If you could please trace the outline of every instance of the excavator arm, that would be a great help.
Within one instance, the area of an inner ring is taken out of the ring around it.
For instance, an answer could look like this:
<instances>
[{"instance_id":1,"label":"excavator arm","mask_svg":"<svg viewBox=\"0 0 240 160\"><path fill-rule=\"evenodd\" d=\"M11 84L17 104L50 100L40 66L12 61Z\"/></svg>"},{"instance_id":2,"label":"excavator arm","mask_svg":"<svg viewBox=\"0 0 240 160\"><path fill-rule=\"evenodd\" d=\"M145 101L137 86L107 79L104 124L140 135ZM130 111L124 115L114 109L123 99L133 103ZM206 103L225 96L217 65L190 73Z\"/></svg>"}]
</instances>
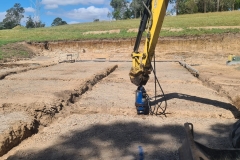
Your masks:
<instances>
[{"instance_id":1,"label":"excavator arm","mask_svg":"<svg viewBox=\"0 0 240 160\"><path fill-rule=\"evenodd\" d=\"M147 0L145 4L143 1L144 8L145 6L144 12L142 16L138 33L135 44L133 53L132 54L132 66L129 74L131 82L137 86L138 86L137 90L136 91L136 98L135 105L137 110L137 114L145 114L145 115L149 114L149 111L150 107L148 101L148 96L145 89L143 86L144 84L145 86L149 78L149 74L151 73L152 69L151 62L153 57L155 53L155 48L158 41L159 35L163 22L164 18L166 14L166 11L169 0ZM145 30L147 30L147 35L143 52L139 52L139 48L141 41L142 36Z\"/></svg>"},{"instance_id":2,"label":"excavator arm","mask_svg":"<svg viewBox=\"0 0 240 160\"><path fill-rule=\"evenodd\" d=\"M129 74L131 82L137 86L147 85L146 84L149 78L149 74L150 74L152 70L151 63L153 57L155 53L155 48L158 41L160 31L162 26L169 0L147 0L147 2L142 4L145 6L144 12L141 21L139 29L137 38L135 43L134 50L131 56L132 56L132 67ZM138 52L142 36L145 30L147 30L147 36L143 52Z\"/></svg>"}]
</instances>

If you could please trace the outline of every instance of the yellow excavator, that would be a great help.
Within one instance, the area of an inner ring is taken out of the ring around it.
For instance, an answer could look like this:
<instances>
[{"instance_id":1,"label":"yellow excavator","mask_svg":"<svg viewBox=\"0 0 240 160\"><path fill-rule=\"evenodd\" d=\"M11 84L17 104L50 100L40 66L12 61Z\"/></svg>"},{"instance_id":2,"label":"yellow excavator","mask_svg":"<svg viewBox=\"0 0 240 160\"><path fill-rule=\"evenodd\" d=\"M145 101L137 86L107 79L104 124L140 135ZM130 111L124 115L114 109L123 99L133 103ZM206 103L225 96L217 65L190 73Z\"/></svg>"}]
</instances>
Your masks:
<instances>
[{"instance_id":1,"label":"yellow excavator","mask_svg":"<svg viewBox=\"0 0 240 160\"><path fill-rule=\"evenodd\" d=\"M143 114L148 115L151 107L149 104L149 98L144 87L149 79L149 74L154 73L155 77L155 85L157 81L161 89L160 84L157 79L154 68L151 63L153 58L155 55L155 48L158 41L160 31L162 26L169 0L147 0L145 4L143 1L144 8L145 8L142 16L139 29L134 48L132 55L132 66L129 74L131 82L137 86L136 95L135 105L137 110L137 114ZM233 131L231 133L232 143L235 148L227 149L215 149L209 148L199 143L194 140L193 124L189 123L185 123L184 126L186 133L186 139L184 140L182 145L179 149L179 160L217 160L221 159L228 160L240 159L240 149L236 149L240 146L240 122L233 127ZM147 35L143 52L139 52L139 48L142 36L146 30ZM163 92L163 97L165 97L164 94Z\"/></svg>"},{"instance_id":2,"label":"yellow excavator","mask_svg":"<svg viewBox=\"0 0 240 160\"><path fill-rule=\"evenodd\" d=\"M143 4L145 8L140 25L137 37L132 55L132 67L129 74L131 82L137 86L141 86L146 84L149 78L149 74L151 73L152 69L151 62L155 52L155 48L158 41L160 31L162 26L169 0L149 0L145 3L147 4L143 3ZM143 52L139 52L139 48L141 40L143 33L147 28L147 36Z\"/></svg>"},{"instance_id":3,"label":"yellow excavator","mask_svg":"<svg viewBox=\"0 0 240 160\"><path fill-rule=\"evenodd\" d=\"M149 74L153 71L155 76L155 72L153 68L151 63L153 58L155 54L155 48L158 41L160 31L162 26L169 0L147 0L145 4L143 1L144 9L145 7L141 21L133 52L131 56L132 56L132 67L129 74L131 82L137 86L138 86L136 93L136 102L135 104L138 114L145 114L145 115L149 114L149 109L148 96L143 86L144 84L145 86L149 78ZM147 35L145 44L143 52L139 52L139 47L141 42L142 36L146 29L147 31ZM161 86L157 79L156 79L161 89L162 90ZM164 114L164 109L163 112Z\"/></svg>"}]
</instances>

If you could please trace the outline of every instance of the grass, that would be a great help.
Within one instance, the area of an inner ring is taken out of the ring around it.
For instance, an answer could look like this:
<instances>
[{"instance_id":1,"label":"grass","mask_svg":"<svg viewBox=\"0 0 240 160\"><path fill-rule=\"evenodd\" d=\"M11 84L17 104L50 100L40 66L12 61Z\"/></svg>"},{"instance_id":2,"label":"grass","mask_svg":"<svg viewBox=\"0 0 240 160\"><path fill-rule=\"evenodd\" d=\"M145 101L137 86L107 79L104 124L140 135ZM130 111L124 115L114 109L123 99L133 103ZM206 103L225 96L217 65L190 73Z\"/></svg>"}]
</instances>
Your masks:
<instances>
[{"instance_id":1,"label":"grass","mask_svg":"<svg viewBox=\"0 0 240 160\"><path fill-rule=\"evenodd\" d=\"M240 17L240 11L231 11L227 12L218 12L202 14L202 13L187 15L182 15L174 17L167 17L165 22L164 23L164 27L181 27L185 28L190 27L197 27L216 26L240 26L239 15Z\"/></svg>"},{"instance_id":2,"label":"grass","mask_svg":"<svg viewBox=\"0 0 240 160\"><path fill-rule=\"evenodd\" d=\"M3 53L4 52L0 51L0 60L4 59L3 58Z\"/></svg>"},{"instance_id":3,"label":"grass","mask_svg":"<svg viewBox=\"0 0 240 160\"><path fill-rule=\"evenodd\" d=\"M32 50L31 50L27 47L21 44L15 43L13 44L7 44L3 46L0 47L0 62L7 62L12 60L16 60L26 58L31 58L34 54Z\"/></svg>"},{"instance_id":4,"label":"grass","mask_svg":"<svg viewBox=\"0 0 240 160\"><path fill-rule=\"evenodd\" d=\"M93 39L100 38L98 39L107 38L125 38L136 37L136 33L131 33L125 32L129 29L134 28L138 28L140 19L136 19L132 20L127 20L108 22L82 23L84 24L67 25L55 27L40 28L36 29L31 29L19 28L11 30L4 30L0 31L0 45L21 41L46 41L65 40L88 39ZM171 36L194 35L209 34L214 33L235 32L239 32L240 29L189 29L189 27L195 27L218 26L240 26L240 22L237 17L240 17L240 11L236 11L234 12L227 12L215 13L199 14L185 15L169 17L166 17L164 22L163 27L174 28L182 28L183 30L178 32L162 31L161 36ZM117 29L121 30L120 34L115 33L111 34L106 33L98 35L94 34L83 35L84 32L95 31L116 30Z\"/></svg>"},{"instance_id":5,"label":"grass","mask_svg":"<svg viewBox=\"0 0 240 160\"><path fill-rule=\"evenodd\" d=\"M126 20L107 22L97 22L68 25L53 27L49 27L33 29L28 29L21 27L17 27L13 29L9 30L0 30L0 46L10 43L25 41L46 41L69 40L99 39L125 38L129 38L136 37L136 33L130 33L126 30L139 27L140 19L133 19L131 20ZM165 18L163 26L165 28L179 28L183 29L180 31L162 30L161 36L174 36L195 35L223 33L229 32L234 33L240 32L240 29L206 29L190 28L193 27L198 27L221 26L240 26L240 22L239 19L240 15L240 11L235 11L233 12L207 13L208 14L196 14L176 16L169 16ZM95 34L91 34L83 35L83 33L90 31L97 31L116 30L119 29L121 33L114 33Z\"/></svg>"}]
</instances>

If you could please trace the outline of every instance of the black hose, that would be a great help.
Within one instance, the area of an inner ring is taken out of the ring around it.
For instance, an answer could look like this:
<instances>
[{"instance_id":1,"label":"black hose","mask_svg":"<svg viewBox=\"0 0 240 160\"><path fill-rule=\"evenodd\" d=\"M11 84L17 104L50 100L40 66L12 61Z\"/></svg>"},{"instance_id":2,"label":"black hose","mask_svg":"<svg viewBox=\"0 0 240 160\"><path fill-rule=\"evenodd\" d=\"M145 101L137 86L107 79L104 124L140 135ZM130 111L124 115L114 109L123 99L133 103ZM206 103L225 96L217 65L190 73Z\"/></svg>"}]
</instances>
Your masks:
<instances>
[{"instance_id":1,"label":"black hose","mask_svg":"<svg viewBox=\"0 0 240 160\"><path fill-rule=\"evenodd\" d=\"M161 106L163 102L162 101L159 105L159 103L154 105L154 109L152 109L152 105L151 107L150 102L151 102L149 96L147 95L149 110L151 115L157 115L155 116L162 115L166 116L167 104L167 100L165 94L159 81L156 75L156 66L155 53L154 56L154 67L151 65L152 70L154 74L155 82L155 104L157 101L157 83L162 93L163 99L164 97L165 106L162 108ZM159 112L159 109L163 110ZM157 107L155 106L157 105Z\"/></svg>"}]
</instances>

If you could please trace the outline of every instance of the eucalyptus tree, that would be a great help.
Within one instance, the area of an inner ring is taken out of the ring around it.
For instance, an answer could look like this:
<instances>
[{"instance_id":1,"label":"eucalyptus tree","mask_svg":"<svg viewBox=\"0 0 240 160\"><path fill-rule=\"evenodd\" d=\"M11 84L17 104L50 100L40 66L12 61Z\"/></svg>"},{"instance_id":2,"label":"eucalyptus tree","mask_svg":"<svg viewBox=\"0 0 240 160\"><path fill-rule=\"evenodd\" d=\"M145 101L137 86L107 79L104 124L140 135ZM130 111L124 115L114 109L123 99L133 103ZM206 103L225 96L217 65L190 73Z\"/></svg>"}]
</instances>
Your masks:
<instances>
[{"instance_id":1,"label":"eucalyptus tree","mask_svg":"<svg viewBox=\"0 0 240 160\"><path fill-rule=\"evenodd\" d=\"M24 13L25 11L23 7L22 8L20 3L15 3L14 6L6 11L7 12L5 16L5 19L3 19L4 27L4 28L9 29L11 29L18 25L21 25L21 19L24 18Z\"/></svg>"}]
</instances>

